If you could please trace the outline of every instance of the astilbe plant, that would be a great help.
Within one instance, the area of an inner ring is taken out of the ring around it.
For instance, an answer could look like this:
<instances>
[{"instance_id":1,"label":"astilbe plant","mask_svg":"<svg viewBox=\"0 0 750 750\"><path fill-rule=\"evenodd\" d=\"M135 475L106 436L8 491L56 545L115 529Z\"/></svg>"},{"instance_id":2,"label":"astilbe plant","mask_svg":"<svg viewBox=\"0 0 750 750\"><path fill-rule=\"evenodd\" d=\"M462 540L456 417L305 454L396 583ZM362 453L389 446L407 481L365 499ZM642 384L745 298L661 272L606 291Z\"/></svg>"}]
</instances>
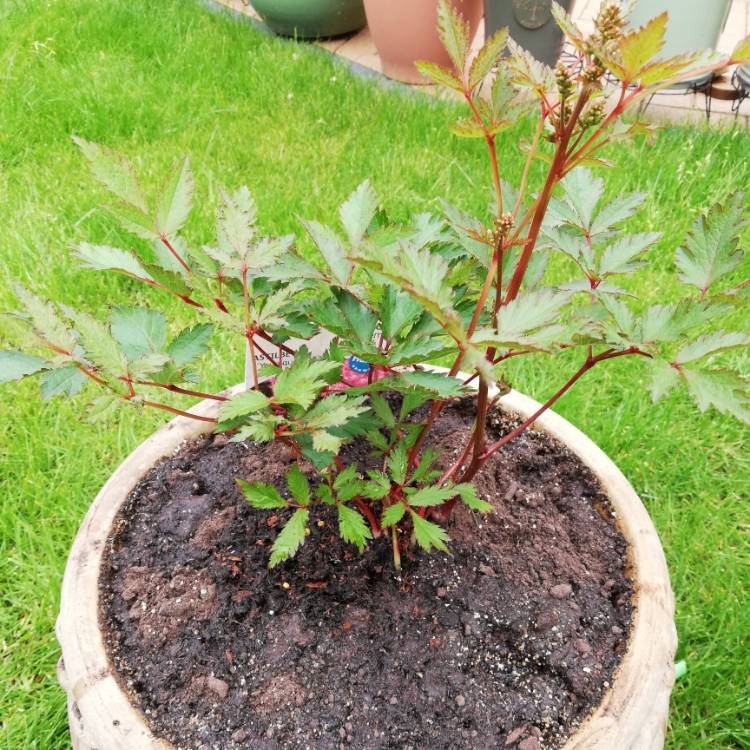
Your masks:
<instances>
[{"instance_id":1,"label":"astilbe plant","mask_svg":"<svg viewBox=\"0 0 750 750\"><path fill-rule=\"evenodd\" d=\"M451 70L423 62L421 71L466 99L470 114L452 127L456 135L485 141L494 193L490 219L476 218L444 203L442 216L419 214L407 226L388 222L368 181L359 186L340 208L341 232L313 221L303 223L321 256L314 263L298 254L293 237L271 238L258 234L255 205L247 188L221 194L214 245L191 246L180 234L192 207L193 179L187 161L169 178L155 203L146 201L130 162L106 148L76 139L96 176L118 200L108 210L142 242L132 251L82 243L76 254L91 269L116 271L177 297L194 310L197 322L169 340L165 316L151 309L112 308L107 321L40 298L16 284L19 311L3 315L2 338L13 347L0 353L0 381L40 374L43 397L75 394L90 380L104 390L88 408L91 418L101 418L119 404L154 407L213 423L237 440L283 443L296 459L283 486L239 480L240 488L254 509L292 511L270 552L272 566L294 555L309 533L310 515L320 504L336 507L341 537L362 551L370 539L389 533L397 568L407 546L445 550L449 538L443 526L457 500L480 512L492 507L476 493L471 481L490 457L525 430L594 366L629 356L643 362L654 401L682 384L702 410L712 407L750 423L749 386L737 371L714 364L715 355L750 344L750 335L722 330L720 322L748 299L748 281L738 278L742 257L738 236L745 225L743 195L737 192L699 218L673 259L685 291L682 301L643 305L617 282L646 264L659 233L624 234L621 226L647 198L643 194L623 195L606 204L602 182L589 168L608 166L601 153L604 146L651 130L641 122L621 119L622 114L664 87L750 58L750 40L743 41L729 59L703 53L660 59L666 25L666 13L637 30L629 29L618 4L603 4L592 33L585 36L556 4L554 14L576 55L553 71L532 58L500 30L470 61L468 27L445 1L439 9L440 32L454 66ZM572 348L581 351L581 363L537 411L504 436L491 442L486 432L488 412L506 390L502 363L519 356L553 357ZM217 327L235 335L249 354L250 387L234 395L198 391L193 367ZM446 466L429 446L429 432L447 402L475 392L475 421L456 460ZM526 114L537 117L532 142L519 144L527 158L517 190L504 183L495 137ZM160 391L220 401L218 420L177 408L152 395ZM356 438L367 442L379 468L365 472L341 459L341 445ZM310 340L322 330L333 336L323 355L291 346L292 339ZM342 361L351 357L369 373L362 383L341 382ZM534 160L547 163L544 179L535 191L528 185ZM545 265L557 255L555 279L565 267L569 280L549 282ZM424 363L451 357L448 370L424 369Z\"/></svg>"}]
</instances>

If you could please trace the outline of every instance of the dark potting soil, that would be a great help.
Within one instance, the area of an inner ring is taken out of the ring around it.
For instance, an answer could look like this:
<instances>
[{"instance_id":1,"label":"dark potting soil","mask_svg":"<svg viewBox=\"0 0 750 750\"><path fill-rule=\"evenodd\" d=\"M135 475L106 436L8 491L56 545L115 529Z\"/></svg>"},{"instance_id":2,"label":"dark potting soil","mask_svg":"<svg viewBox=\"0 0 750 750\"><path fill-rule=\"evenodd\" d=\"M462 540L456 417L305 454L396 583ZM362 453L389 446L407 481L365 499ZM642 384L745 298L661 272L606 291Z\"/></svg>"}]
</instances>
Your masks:
<instances>
[{"instance_id":1,"label":"dark potting soil","mask_svg":"<svg viewBox=\"0 0 750 750\"><path fill-rule=\"evenodd\" d=\"M203 437L156 465L134 489L120 514L101 575L102 618L112 659L123 683L155 732L183 750L343 750L456 750L471 749L549 750L560 747L605 691L625 648L631 616L632 585L627 575L627 544L616 528L609 502L591 472L571 452L541 432L528 431L491 460L475 482L480 495L494 503L495 512L483 516L458 507L449 524L452 554L405 554L402 580L395 580L389 541L379 538L362 556L338 538L335 517L327 507L311 516L311 534L295 559L268 571L269 548L288 513L252 511L235 486L235 477L275 482L281 491L290 459L282 446L229 443L224 435ZM446 409L431 437L448 465L471 422L471 403L460 402ZM489 435L502 435L516 424L512 416L496 412L490 418ZM352 444L344 459L366 463L366 447Z\"/></svg>"}]
</instances>

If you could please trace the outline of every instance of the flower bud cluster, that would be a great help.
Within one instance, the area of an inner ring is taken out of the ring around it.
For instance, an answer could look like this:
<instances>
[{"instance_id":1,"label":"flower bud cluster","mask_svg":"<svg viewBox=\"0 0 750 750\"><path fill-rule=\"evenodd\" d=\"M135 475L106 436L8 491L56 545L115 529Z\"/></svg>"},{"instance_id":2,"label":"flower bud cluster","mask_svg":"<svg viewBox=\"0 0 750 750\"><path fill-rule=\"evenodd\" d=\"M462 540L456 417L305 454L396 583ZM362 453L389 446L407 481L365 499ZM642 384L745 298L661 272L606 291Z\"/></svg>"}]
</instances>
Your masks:
<instances>
[{"instance_id":1,"label":"flower bud cluster","mask_svg":"<svg viewBox=\"0 0 750 750\"><path fill-rule=\"evenodd\" d=\"M555 73L556 77L556 81L560 99L563 100L569 98L572 93L573 93L575 85L569 70L561 61L557 65Z\"/></svg>"},{"instance_id":2,"label":"flower bud cluster","mask_svg":"<svg viewBox=\"0 0 750 750\"><path fill-rule=\"evenodd\" d=\"M604 118L604 106L602 102L597 102L589 107L582 115L579 121L580 130L585 130L591 127L594 127L600 124Z\"/></svg>"},{"instance_id":3,"label":"flower bud cluster","mask_svg":"<svg viewBox=\"0 0 750 750\"><path fill-rule=\"evenodd\" d=\"M514 221L512 213L507 212L494 219L491 235L492 242L495 247L499 246L503 239L507 237L513 227Z\"/></svg>"}]
</instances>

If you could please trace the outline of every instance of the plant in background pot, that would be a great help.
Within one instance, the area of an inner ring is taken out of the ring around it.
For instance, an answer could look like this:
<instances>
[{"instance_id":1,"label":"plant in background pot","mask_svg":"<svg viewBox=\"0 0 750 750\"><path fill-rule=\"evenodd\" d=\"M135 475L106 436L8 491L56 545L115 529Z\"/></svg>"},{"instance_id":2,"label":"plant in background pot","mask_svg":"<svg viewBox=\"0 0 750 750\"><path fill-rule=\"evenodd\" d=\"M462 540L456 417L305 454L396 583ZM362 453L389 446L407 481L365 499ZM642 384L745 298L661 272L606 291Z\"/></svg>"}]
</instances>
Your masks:
<instances>
[{"instance_id":1,"label":"plant in background pot","mask_svg":"<svg viewBox=\"0 0 750 750\"><path fill-rule=\"evenodd\" d=\"M92 269L112 269L177 297L195 311L197 322L170 338L163 314L147 308L114 308L105 322L17 287L20 310L5 316L1 335L15 346L0 353L0 373L5 381L39 375L44 396L75 395L89 381L102 390L88 413L99 420L121 405L165 409L180 417L138 449L102 489L79 534L66 570L59 627L74 743L80 748L259 747L413 747L620 748L662 747L674 652L671 594L658 539L633 491L605 455L549 409L591 370L626 357L644 363L653 399L684 385L702 410L711 407L750 422L747 382L713 358L750 343L750 335L720 328L735 306L747 301L747 282L738 280L744 201L739 192L699 218L674 259L686 293L681 301L639 306L618 282L646 263L658 233L625 234L621 226L646 198L639 193L603 202L603 182L585 165L601 165L604 144L643 132L644 125L620 122L623 111L654 91L693 74L698 55L658 60L666 18L625 33L619 5L604 5L588 37L556 6L556 19L578 51L578 64L552 72L498 32L469 63L469 26L443 2L440 31L453 67L422 63L422 71L465 96L471 115L454 126L455 133L485 140L494 194L491 219L476 218L445 204L443 216L420 214L408 226L390 223L366 181L339 209L344 234L312 220L304 225L321 255L313 262L295 250L293 238L260 236L248 188L221 195L215 244L197 247L179 234L192 207L193 179L186 161L154 202L147 201L126 158L79 139L95 175L120 201L109 210L145 244L136 251L82 244L77 254ZM251 350L252 386L214 394L199 391L193 366L218 327ZM579 359L542 405L510 391L503 379L504 362L520 357L560 357L562 370ZM532 110L539 121L517 191L502 182L496 134ZM160 392L205 400L190 412L150 394ZM532 159L549 163L538 193L529 189ZM327 346L291 347L292 338L313 342L322 330L332 335ZM607 72L622 81L609 101L604 98ZM750 57L749 39L731 57L736 63ZM487 75L492 77L488 99L478 93ZM447 357L449 369L427 365Z\"/></svg>"},{"instance_id":2,"label":"plant in background pot","mask_svg":"<svg viewBox=\"0 0 750 750\"><path fill-rule=\"evenodd\" d=\"M252 6L272 31L283 36L311 39L339 36L357 31L365 25L365 14L362 0L303 0L252 0Z\"/></svg>"},{"instance_id":3,"label":"plant in background pot","mask_svg":"<svg viewBox=\"0 0 750 750\"><path fill-rule=\"evenodd\" d=\"M440 38L438 31L438 0L410 0L406 3L399 0L364 0L368 26L382 63L383 71L388 77L412 84L428 83L429 79L421 75L415 64L417 60L428 60L445 66L450 65L450 58ZM451 0L452 7L463 15L469 25L469 38L474 39L482 16L482 0Z\"/></svg>"}]
</instances>

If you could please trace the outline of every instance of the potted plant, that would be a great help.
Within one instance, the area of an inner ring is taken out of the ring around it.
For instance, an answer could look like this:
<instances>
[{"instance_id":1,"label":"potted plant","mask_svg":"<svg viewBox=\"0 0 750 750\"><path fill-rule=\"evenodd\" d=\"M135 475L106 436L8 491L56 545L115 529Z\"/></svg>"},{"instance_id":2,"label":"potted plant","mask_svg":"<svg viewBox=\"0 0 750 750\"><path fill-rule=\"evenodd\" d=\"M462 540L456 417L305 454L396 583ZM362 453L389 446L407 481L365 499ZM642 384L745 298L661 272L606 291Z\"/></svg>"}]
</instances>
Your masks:
<instances>
[{"instance_id":1,"label":"potted plant","mask_svg":"<svg viewBox=\"0 0 750 750\"><path fill-rule=\"evenodd\" d=\"M380 58L385 76L413 84L423 84L430 81L419 72L415 64L417 60L426 60L446 66L450 64L450 59L440 39L438 31L438 0L411 0L404 2L397 0L365 0L365 8L368 26ZM482 0L452 0L451 7L462 14L468 26L470 40L475 37L482 15Z\"/></svg>"},{"instance_id":2,"label":"potted plant","mask_svg":"<svg viewBox=\"0 0 750 750\"><path fill-rule=\"evenodd\" d=\"M16 287L20 310L3 318L2 336L15 347L0 354L2 381L41 376L43 396L72 395L89 382L102 390L89 409L95 420L122 406L162 409L178 417L135 451L103 487L81 527L66 568L58 630L74 747L84 749L204 747L483 747L595 749L662 747L674 668L673 600L658 538L634 491L609 459L550 408L591 370L624 358L644 363L653 399L684 385L699 405L750 419L747 384L735 370L714 366L713 357L750 343L748 334L719 329L720 320L747 297L732 274L743 258L737 242L745 211L739 192L700 218L675 256L685 300L637 308L615 281L643 266L658 234L625 235L620 226L645 199L634 194L603 203L603 182L587 169L607 142L642 132L639 123L618 124L621 113L652 91L695 73L692 57L656 61L666 17L626 33L618 4L605 5L585 38L558 7L555 16L580 53L580 65L552 73L513 43L504 62L505 33L494 36L472 63L465 23L444 4L442 34L453 68L424 63L421 70L466 96L472 118L458 122L457 133L482 138L488 150L495 205L489 222L445 205L445 218L421 215L405 227L389 222L366 181L340 207L343 236L316 221L304 223L321 254L315 263L298 255L291 237L261 237L248 188L221 194L215 243L197 248L179 234L191 208L194 181L185 161L155 201L145 199L129 161L103 147L78 139L95 175L120 201L110 209L145 245L137 251L82 244L77 255L91 268L114 270L176 296L196 313L197 323L169 337L165 316L146 308L113 309L104 321ZM250 349L251 386L206 394L197 387L194 366L217 327ZM579 362L541 405L509 389L502 379L504 361L521 355L567 357L579 352ZM523 113L535 110L540 121L517 192L502 188L495 136ZM550 166L537 194L528 192L531 159L544 155ZM554 253L574 277L545 279L545 259ZM610 71L622 82L607 110L602 106L603 82ZM179 408L158 393L204 400L195 409ZM479 84L494 70L491 99L478 99ZM732 54L732 63L750 58L750 39ZM453 364L441 370L427 363L446 356ZM294 350L294 338L316 343ZM334 337L321 347L321 329Z\"/></svg>"},{"instance_id":3,"label":"potted plant","mask_svg":"<svg viewBox=\"0 0 750 750\"><path fill-rule=\"evenodd\" d=\"M252 0L252 6L271 30L283 36L311 39L340 36L359 30L365 25L365 14L362 0L317 0L313 2L306 0Z\"/></svg>"}]
</instances>

